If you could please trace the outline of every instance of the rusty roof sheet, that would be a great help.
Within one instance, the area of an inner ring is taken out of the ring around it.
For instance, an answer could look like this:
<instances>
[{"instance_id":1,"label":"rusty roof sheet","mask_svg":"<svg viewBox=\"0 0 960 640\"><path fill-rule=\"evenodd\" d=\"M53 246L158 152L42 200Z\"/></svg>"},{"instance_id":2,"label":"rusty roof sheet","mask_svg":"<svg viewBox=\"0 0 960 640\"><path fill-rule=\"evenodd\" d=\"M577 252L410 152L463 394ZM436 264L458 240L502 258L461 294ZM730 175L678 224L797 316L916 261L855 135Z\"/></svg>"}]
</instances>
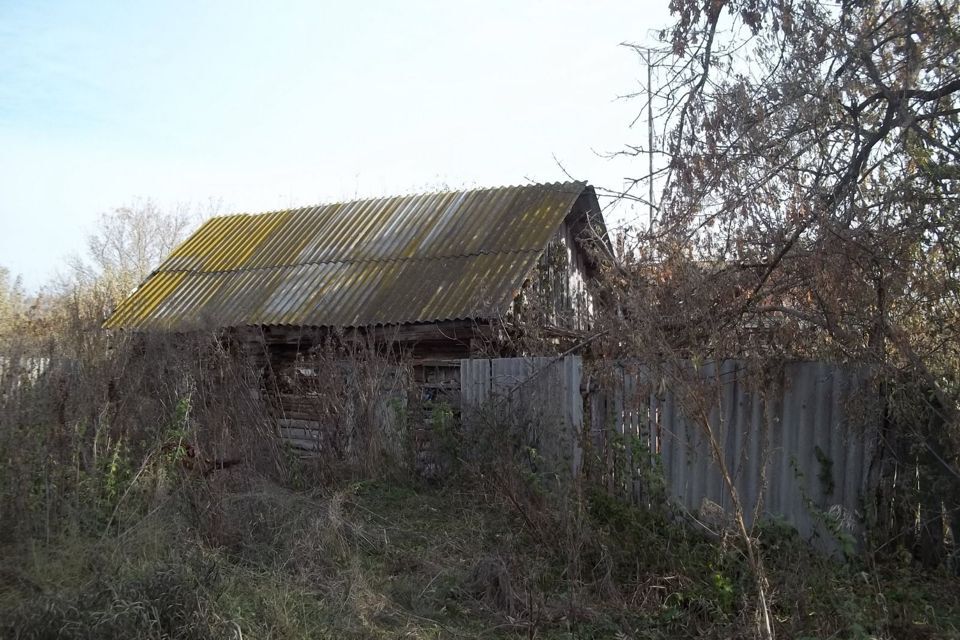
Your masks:
<instances>
[{"instance_id":1,"label":"rusty roof sheet","mask_svg":"<svg viewBox=\"0 0 960 640\"><path fill-rule=\"evenodd\" d=\"M363 326L491 317L505 311L542 252L587 185L581 182L509 187L374 199L258 214L227 215L209 220L169 256L114 313L104 327L171 331L249 325Z\"/></svg>"}]
</instances>

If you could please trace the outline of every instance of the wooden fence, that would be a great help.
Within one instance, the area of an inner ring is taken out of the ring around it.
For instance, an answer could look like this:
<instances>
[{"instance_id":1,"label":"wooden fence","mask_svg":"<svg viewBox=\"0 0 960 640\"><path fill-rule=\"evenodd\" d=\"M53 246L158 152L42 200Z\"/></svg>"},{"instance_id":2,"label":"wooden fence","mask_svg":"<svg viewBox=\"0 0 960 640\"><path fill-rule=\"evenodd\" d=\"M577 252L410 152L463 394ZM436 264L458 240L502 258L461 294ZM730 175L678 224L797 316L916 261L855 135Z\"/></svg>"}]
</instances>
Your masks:
<instances>
[{"instance_id":1,"label":"wooden fence","mask_svg":"<svg viewBox=\"0 0 960 640\"><path fill-rule=\"evenodd\" d=\"M692 514L709 509L731 510L732 499L707 436L708 426L751 523L756 509L762 518L779 518L796 527L801 536L832 550L842 538L857 539L862 531L865 501L871 494L871 472L877 452L876 413L864 375L852 369L816 362L792 362L774 375L748 376L741 362L731 361L700 367L694 375L669 375L638 366L611 364L585 374L580 357L570 356L559 360L549 358L470 360L461 361L461 394L465 414L489 407L540 420L544 430L539 437L543 450L570 462L573 472L590 474L612 491L645 505L661 489L677 504Z\"/></svg>"},{"instance_id":2,"label":"wooden fence","mask_svg":"<svg viewBox=\"0 0 960 640\"><path fill-rule=\"evenodd\" d=\"M579 356L569 356L563 359L530 358L470 359L461 361L460 379L462 416L467 423L481 416L523 424L528 444L538 449L539 455L548 460L561 463L575 474L579 473L583 463L583 452L581 440L584 424L584 407L581 391L582 362Z\"/></svg>"}]
</instances>

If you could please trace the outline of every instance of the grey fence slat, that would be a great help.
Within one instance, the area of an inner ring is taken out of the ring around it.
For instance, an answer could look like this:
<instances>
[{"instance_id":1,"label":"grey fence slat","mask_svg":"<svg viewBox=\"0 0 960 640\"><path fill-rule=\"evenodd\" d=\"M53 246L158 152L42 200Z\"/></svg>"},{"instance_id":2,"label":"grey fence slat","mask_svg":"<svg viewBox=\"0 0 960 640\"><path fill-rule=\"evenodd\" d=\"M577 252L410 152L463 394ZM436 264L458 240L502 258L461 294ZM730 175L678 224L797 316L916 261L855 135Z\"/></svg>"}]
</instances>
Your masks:
<instances>
[{"instance_id":1,"label":"grey fence slat","mask_svg":"<svg viewBox=\"0 0 960 640\"><path fill-rule=\"evenodd\" d=\"M566 465L574 473L579 473L582 466L583 454L580 440L584 427L584 407L580 390L582 371L582 360L577 356L568 356L562 359L539 358L461 359L461 378L463 411L465 415L487 408L519 420L538 432L533 434L537 449L544 455Z\"/></svg>"},{"instance_id":2,"label":"grey fence slat","mask_svg":"<svg viewBox=\"0 0 960 640\"><path fill-rule=\"evenodd\" d=\"M807 538L818 537L828 549L832 543L823 528L823 514L811 512L811 508L825 512L839 505L847 514L858 511L867 486L870 465L876 452L875 429L852 423L848 414L852 399L868 392L862 373L825 363L799 362L785 364L782 376L763 389L749 388L743 381L742 365L734 360L702 367L701 374L719 381L718 396L710 414L711 426L722 448L722 454L750 525L755 507L761 501L761 515L782 517ZM512 411L533 409L543 428L555 430L540 436L553 454L569 458L572 472L579 473L584 460L579 438L589 437L595 459L608 469L613 456L608 430L613 429L627 446L624 469L612 470L611 487L640 501L644 495L642 465L660 463L669 495L686 509L697 510L708 499L729 510L733 503L702 427L686 418L678 396L669 385L662 389L651 368L625 368L618 365L604 379L614 381L588 391L590 410L586 425L580 386L583 361L572 355L560 360L546 358L477 359L461 361L462 396L465 407L478 407L508 395ZM635 459L630 444L638 437L650 447L650 460Z\"/></svg>"},{"instance_id":3,"label":"grey fence slat","mask_svg":"<svg viewBox=\"0 0 960 640\"><path fill-rule=\"evenodd\" d=\"M812 426L808 399L816 390L816 371L807 366L808 363L797 363L792 366L794 370L793 378L795 387L793 420L790 429L785 435L785 452L788 457L789 470L785 470L785 475L782 485L786 501L785 512L793 515L793 522L802 537L807 537L813 532L807 508L798 509L803 495L807 489L810 474L814 471L813 465L803 464L811 459L808 434Z\"/></svg>"},{"instance_id":4,"label":"grey fence slat","mask_svg":"<svg viewBox=\"0 0 960 640\"><path fill-rule=\"evenodd\" d=\"M583 462L583 451L581 441L584 430L584 416L583 401L581 390L582 363L574 358L567 358L564 363L567 385L566 396L569 400L568 408L569 412L568 424L570 425L569 433L571 440L570 450L572 451L571 470L574 476L579 475Z\"/></svg>"},{"instance_id":5,"label":"grey fence slat","mask_svg":"<svg viewBox=\"0 0 960 640\"><path fill-rule=\"evenodd\" d=\"M768 406L763 392L753 392L751 396L749 419L744 423L741 445L745 458L742 462L743 470L740 474L744 488L743 493L746 505L750 505L750 516L752 521L752 514L761 496L763 474L767 465L766 455L763 450L762 443L764 432L762 425L766 423Z\"/></svg>"},{"instance_id":6,"label":"grey fence slat","mask_svg":"<svg viewBox=\"0 0 960 640\"><path fill-rule=\"evenodd\" d=\"M849 381L843 376L834 375L831 402L831 421L827 426L828 432L823 439L825 445L824 450L833 462L834 495L832 497L832 504L846 504L848 498L845 480L847 471L845 432L847 426L844 411L843 400L847 395Z\"/></svg>"}]
</instances>

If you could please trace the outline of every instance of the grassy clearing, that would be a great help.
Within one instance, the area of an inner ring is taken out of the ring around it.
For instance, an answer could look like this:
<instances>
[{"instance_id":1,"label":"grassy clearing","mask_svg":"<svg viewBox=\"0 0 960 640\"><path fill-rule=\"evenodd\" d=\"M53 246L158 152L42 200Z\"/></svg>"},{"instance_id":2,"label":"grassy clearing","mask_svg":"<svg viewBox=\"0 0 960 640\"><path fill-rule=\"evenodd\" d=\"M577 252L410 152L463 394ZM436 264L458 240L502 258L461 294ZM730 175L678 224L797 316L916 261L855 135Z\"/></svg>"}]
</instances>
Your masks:
<instances>
[{"instance_id":1,"label":"grassy clearing","mask_svg":"<svg viewBox=\"0 0 960 640\"><path fill-rule=\"evenodd\" d=\"M48 543L32 542L4 547L0 583L0 625L6 638L594 638L749 637L753 628L749 574L736 547L723 538L710 540L659 513L627 508L597 493L559 507L535 496L523 501L503 498L480 483L433 489L380 482L359 482L317 492L295 492L227 470L188 508L181 493L172 493L129 527L103 535L66 535ZM893 638L960 638L960 592L956 578L920 572L910 566L843 564L818 556L786 530L768 526L763 535L780 637Z\"/></svg>"}]
</instances>

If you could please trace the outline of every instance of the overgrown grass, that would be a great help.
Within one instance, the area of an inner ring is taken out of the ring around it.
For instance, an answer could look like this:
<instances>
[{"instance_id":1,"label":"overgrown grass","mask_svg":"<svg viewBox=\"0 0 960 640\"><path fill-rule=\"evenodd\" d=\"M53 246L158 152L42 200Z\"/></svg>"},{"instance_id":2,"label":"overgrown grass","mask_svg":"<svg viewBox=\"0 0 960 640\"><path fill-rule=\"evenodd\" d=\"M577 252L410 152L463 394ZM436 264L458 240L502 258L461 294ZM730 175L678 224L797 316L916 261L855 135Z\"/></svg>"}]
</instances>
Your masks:
<instances>
[{"instance_id":1,"label":"overgrown grass","mask_svg":"<svg viewBox=\"0 0 960 640\"><path fill-rule=\"evenodd\" d=\"M513 422L495 421L451 432L446 420L435 421L448 475L429 484L417 478L413 464L388 466L383 451L414 449L408 442L381 443L384 434L371 431L352 457L302 460L279 443L260 402L250 399L251 372L237 366L217 344L148 342L116 346L82 368L68 358L31 384L8 384L0 406L0 636L13 638L104 639L285 638L751 638L757 630L755 584L737 536L720 521L709 534L658 498L650 508L633 508L599 490L556 476ZM960 583L955 576L920 569L908 553L849 559L845 564L816 553L790 529L770 523L758 531L778 636L790 638L960 638Z\"/></svg>"},{"instance_id":2,"label":"overgrown grass","mask_svg":"<svg viewBox=\"0 0 960 640\"><path fill-rule=\"evenodd\" d=\"M6 546L0 581L0 624L4 637L23 638L519 638L593 638L750 637L750 580L737 548L723 540L711 540L661 514L627 507L595 492L584 498L582 528L590 531L572 557L561 536L545 540L511 504L478 484L439 488L361 481L322 491L295 492L227 470L216 487L218 538L213 538L193 509L184 509L175 492L147 518L107 537L68 535L46 543L32 542ZM892 638L959 638L960 606L956 579L922 572L911 566L868 567L838 562L816 554L787 530L771 526L762 533L781 637ZM537 514L544 522L557 514Z\"/></svg>"}]
</instances>

